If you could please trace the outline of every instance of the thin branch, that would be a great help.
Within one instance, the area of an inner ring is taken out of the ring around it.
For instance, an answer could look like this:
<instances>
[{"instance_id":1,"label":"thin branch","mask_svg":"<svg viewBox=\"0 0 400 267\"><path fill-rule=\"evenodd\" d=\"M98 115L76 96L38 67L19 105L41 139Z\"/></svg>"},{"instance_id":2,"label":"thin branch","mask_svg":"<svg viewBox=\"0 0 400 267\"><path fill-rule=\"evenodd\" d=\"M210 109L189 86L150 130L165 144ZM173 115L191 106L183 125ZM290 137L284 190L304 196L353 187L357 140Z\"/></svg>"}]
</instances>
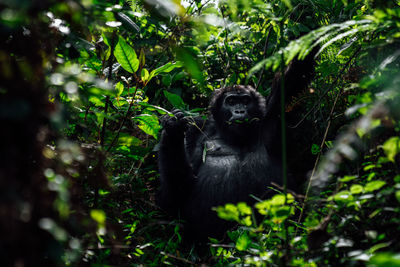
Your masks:
<instances>
[{"instance_id":1,"label":"thin branch","mask_svg":"<svg viewBox=\"0 0 400 267\"><path fill-rule=\"evenodd\" d=\"M284 197L285 199L284 204L287 205L287 153L286 148L287 150L286 137L286 125L285 102L285 62L284 58L285 56L283 52L281 55L280 73L281 72L280 86L281 98L280 105L281 127L281 139L282 145L281 143L282 155L282 167L283 189ZM289 240L289 233L288 229L287 220L285 219L283 223L285 235L284 243L285 249L285 254L282 260L285 260L284 265L290 262L291 254ZM283 28L283 24L280 25L281 29Z\"/></svg>"},{"instance_id":2,"label":"thin branch","mask_svg":"<svg viewBox=\"0 0 400 267\"><path fill-rule=\"evenodd\" d=\"M269 43L270 35L272 28L272 26L269 26L269 28L265 42L264 46L263 55L263 60L267 59L266 58L267 46L268 48ZM262 68L262 69L258 78L257 84L255 89L258 90L259 86L261 82L262 77L264 73L265 68Z\"/></svg>"},{"instance_id":3,"label":"thin branch","mask_svg":"<svg viewBox=\"0 0 400 267\"><path fill-rule=\"evenodd\" d=\"M228 35L229 31L223 8L222 6L220 9L224 21L225 29L225 38L224 43L225 51L227 56L226 57L226 61L227 61L226 65L224 69L225 78L224 79L224 86L226 83L226 79L227 75L226 75L230 66L230 56L227 48L228 44Z\"/></svg>"},{"instance_id":4,"label":"thin branch","mask_svg":"<svg viewBox=\"0 0 400 267\"><path fill-rule=\"evenodd\" d=\"M102 128L100 138L100 144L103 148L104 145L105 133L107 121L106 115L107 115L110 99L109 95L108 97L107 95L105 101L105 106L104 110L105 118L104 116L103 121ZM110 56L108 62L109 73L107 79L109 83L112 77L112 70L113 58L113 54L115 46L116 33L114 30L111 42L111 51Z\"/></svg>"},{"instance_id":5,"label":"thin branch","mask_svg":"<svg viewBox=\"0 0 400 267\"><path fill-rule=\"evenodd\" d=\"M130 103L128 108L121 122L118 130L111 143L107 149L106 151L109 152L114 145L116 141L118 138L123 126L124 125L126 120L129 115L130 110L133 105L138 89L137 85L136 88L131 100L131 103ZM128 89L129 91L129 88Z\"/></svg>"},{"instance_id":6,"label":"thin branch","mask_svg":"<svg viewBox=\"0 0 400 267\"><path fill-rule=\"evenodd\" d=\"M323 138L320 145L320 151L314 164L314 166L309 180L307 186L305 196L300 215L298 219L297 223L300 224L303 216L307 200L308 200L309 192L311 187L311 183L314 176L322 154L322 149L325 143L331 124L333 117L333 113L335 109L338 100L343 90L343 88L341 88L337 94L336 96L329 115L328 121ZM345 65L345 66L341 71L342 74L346 68L346 67L351 65L350 63L361 50L360 46L353 54L350 59L349 59ZM341 75L340 74L332 84L328 91L332 89L334 87L333 86ZM297 225L295 235L297 234L298 227Z\"/></svg>"},{"instance_id":7,"label":"thin branch","mask_svg":"<svg viewBox=\"0 0 400 267\"><path fill-rule=\"evenodd\" d=\"M161 254L174 259L178 260L187 264L194 265L195 265L195 262L190 261L184 258L173 255L168 253L162 252L160 252Z\"/></svg>"},{"instance_id":8,"label":"thin branch","mask_svg":"<svg viewBox=\"0 0 400 267\"><path fill-rule=\"evenodd\" d=\"M352 60L356 57L361 50L361 47L359 47L353 54L350 58L342 68L339 73L334 80L329 88L324 91L317 101L309 111L301 118L299 122L292 126L287 126L291 128L296 128L312 113L317 106L320 106L322 100L327 94L327 93L333 89L340 77L342 77L342 76L347 68L350 64Z\"/></svg>"}]
</instances>

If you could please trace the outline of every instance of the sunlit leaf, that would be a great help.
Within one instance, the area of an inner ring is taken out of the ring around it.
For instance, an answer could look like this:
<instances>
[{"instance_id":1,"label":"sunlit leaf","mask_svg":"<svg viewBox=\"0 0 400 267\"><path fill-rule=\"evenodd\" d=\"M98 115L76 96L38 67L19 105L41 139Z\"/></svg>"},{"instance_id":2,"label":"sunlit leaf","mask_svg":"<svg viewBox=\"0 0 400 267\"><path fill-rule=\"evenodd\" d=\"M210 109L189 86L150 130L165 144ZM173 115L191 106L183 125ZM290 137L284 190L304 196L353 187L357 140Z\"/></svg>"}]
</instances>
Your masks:
<instances>
[{"instance_id":1,"label":"sunlit leaf","mask_svg":"<svg viewBox=\"0 0 400 267\"><path fill-rule=\"evenodd\" d=\"M124 89L124 85L120 82L118 82L115 86L115 88L117 92L117 96L120 96L122 94Z\"/></svg>"},{"instance_id":2,"label":"sunlit leaf","mask_svg":"<svg viewBox=\"0 0 400 267\"><path fill-rule=\"evenodd\" d=\"M149 104L145 102L139 102L138 104L143 107L148 111L156 111L160 114L163 115L171 113L167 110L161 107Z\"/></svg>"},{"instance_id":3,"label":"sunlit leaf","mask_svg":"<svg viewBox=\"0 0 400 267\"><path fill-rule=\"evenodd\" d=\"M252 213L251 208L252 207L249 207L246 203L242 202L238 203L237 206L238 210L241 215L250 215Z\"/></svg>"},{"instance_id":4,"label":"sunlit leaf","mask_svg":"<svg viewBox=\"0 0 400 267\"><path fill-rule=\"evenodd\" d=\"M397 200L400 202L400 191L396 191L395 195Z\"/></svg>"},{"instance_id":5,"label":"sunlit leaf","mask_svg":"<svg viewBox=\"0 0 400 267\"><path fill-rule=\"evenodd\" d=\"M161 73L166 73L170 72L176 68L179 68L183 66L183 63L178 61L179 62L170 62L154 70L153 69L154 75L154 76L157 75Z\"/></svg>"},{"instance_id":6,"label":"sunlit leaf","mask_svg":"<svg viewBox=\"0 0 400 267\"><path fill-rule=\"evenodd\" d=\"M147 69L143 68L141 72L141 77L142 81L147 82L148 82L150 77L149 73Z\"/></svg>"},{"instance_id":7,"label":"sunlit leaf","mask_svg":"<svg viewBox=\"0 0 400 267\"><path fill-rule=\"evenodd\" d=\"M220 206L216 208L215 209L217 213L218 217L219 217L225 220L234 221L238 221L239 219L239 212L236 206L232 204L229 203L224 206Z\"/></svg>"},{"instance_id":8,"label":"sunlit leaf","mask_svg":"<svg viewBox=\"0 0 400 267\"><path fill-rule=\"evenodd\" d=\"M131 73L135 73L138 69L139 65L139 61L138 59L135 51L132 47L128 45L124 39L120 36L119 35L119 39L114 51L114 56L115 56L117 60L125 70Z\"/></svg>"},{"instance_id":9,"label":"sunlit leaf","mask_svg":"<svg viewBox=\"0 0 400 267\"><path fill-rule=\"evenodd\" d=\"M139 123L138 127L147 134L151 135L152 136L156 139L158 139L158 133L161 127L160 128L159 122L157 116L148 114L142 114L132 118L135 120L139 122Z\"/></svg>"},{"instance_id":10,"label":"sunlit leaf","mask_svg":"<svg viewBox=\"0 0 400 267\"><path fill-rule=\"evenodd\" d=\"M342 191L341 191L334 195L334 200L339 203L345 203L350 202L354 200L354 198L350 192L346 190Z\"/></svg>"},{"instance_id":11,"label":"sunlit leaf","mask_svg":"<svg viewBox=\"0 0 400 267\"><path fill-rule=\"evenodd\" d=\"M90 215L92 219L96 221L98 224L103 225L105 224L106 216L104 211L102 210L94 209L90 211Z\"/></svg>"},{"instance_id":12,"label":"sunlit leaf","mask_svg":"<svg viewBox=\"0 0 400 267\"><path fill-rule=\"evenodd\" d=\"M357 176L347 175L342 178L340 178L340 181L343 182L348 182L353 180L357 178Z\"/></svg>"},{"instance_id":13,"label":"sunlit leaf","mask_svg":"<svg viewBox=\"0 0 400 267\"><path fill-rule=\"evenodd\" d=\"M350 192L353 194L359 194L363 192L363 186L356 184L354 185L352 185L350 189Z\"/></svg>"},{"instance_id":14,"label":"sunlit leaf","mask_svg":"<svg viewBox=\"0 0 400 267\"><path fill-rule=\"evenodd\" d=\"M373 181L366 184L364 188L365 192L372 192L378 190L383 187L386 183L385 181L377 180L378 181Z\"/></svg>"},{"instance_id":15,"label":"sunlit leaf","mask_svg":"<svg viewBox=\"0 0 400 267\"><path fill-rule=\"evenodd\" d=\"M400 254L396 254L387 252L382 252L377 254L372 257L369 263L372 264L368 266L372 266L387 267L400 266Z\"/></svg>"},{"instance_id":16,"label":"sunlit leaf","mask_svg":"<svg viewBox=\"0 0 400 267\"><path fill-rule=\"evenodd\" d=\"M245 233L244 233L237 239L236 244L236 249L240 250L238 251L243 251L247 249L247 247L251 244L251 240L247 234Z\"/></svg>"},{"instance_id":17,"label":"sunlit leaf","mask_svg":"<svg viewBox=\"0 0 400 267\"><path fill-rule=\"evenodd\" d=\"M388 139L382 146L383 149L385 153L389 160L393 162L395 161L395 157L400 151L400 137L395 136Z\"/></svg>"}]
</instances>

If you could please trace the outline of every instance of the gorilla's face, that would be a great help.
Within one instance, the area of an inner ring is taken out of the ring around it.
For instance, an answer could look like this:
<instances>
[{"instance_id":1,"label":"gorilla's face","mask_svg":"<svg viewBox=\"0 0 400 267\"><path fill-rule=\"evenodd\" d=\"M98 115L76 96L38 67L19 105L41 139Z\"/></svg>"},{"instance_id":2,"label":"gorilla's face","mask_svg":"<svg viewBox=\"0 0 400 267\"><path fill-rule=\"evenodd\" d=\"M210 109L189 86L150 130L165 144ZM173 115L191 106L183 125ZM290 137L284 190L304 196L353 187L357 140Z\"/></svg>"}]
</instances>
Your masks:
<instances>
[{"instance_id":1,"label":"gorilla's face","mask_svg":"<svg viewBox=\"0 0 400 267\"><path fill-rule=\"evenodd\" d=\"M266 108L265 99L250 86L234 85L235 86L225 87L214 92L214 94L210 102L210 110L215 121L216 127L220 132L222 138L232 143L247 144L259 141L260 127L266 114Z\"/></svg>"},{"instance_id":2,"label":"gorilla's face","mask_svg":"<svg viewBox=\"0 0 400 267\"><path fill-rule=\"evenodd\" d=\"M240 92L228 92L223 96L223 100L220 108L220 112L221 120L226 124L230 125L234 124L238 126L242 124L244 125L247 124L252 123L260 119L260 114L257 101L254 98L249 92L244 91Z\"/></svg>"}]
</instances>

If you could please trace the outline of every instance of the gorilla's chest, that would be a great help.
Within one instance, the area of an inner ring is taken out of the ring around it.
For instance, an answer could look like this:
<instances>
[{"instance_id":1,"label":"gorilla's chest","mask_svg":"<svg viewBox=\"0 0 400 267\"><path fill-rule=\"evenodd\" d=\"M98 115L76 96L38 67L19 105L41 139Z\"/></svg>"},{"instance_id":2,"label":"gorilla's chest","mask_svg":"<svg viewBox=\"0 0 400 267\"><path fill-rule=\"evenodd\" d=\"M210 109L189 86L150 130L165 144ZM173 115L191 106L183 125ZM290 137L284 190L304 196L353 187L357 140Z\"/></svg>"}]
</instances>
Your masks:
<instances>
[{"instance_id":1,"label":"gorilla's chest","mask_svg":"<svg viewBox=\"0 0 400 267\"><path fill-rule=\"evenodd\" d=\"M206 140L203 145L202 162L198 174L202 179L211 179L215 182L227 182L239 179L261 179L270 164L270 160L264 145L259 145L235 147L226 143L220 139Z\"/></svg>"},{"instance_id":2,"label":"gorilla's chest","mask_svg":"<svg viewBox=\"0 0 400 267\"><path fill-rule=\"evenodd\" d=\"M225 203L233 203L250 200L250 195L255 195L261 197L267 189L271 182L278 178L279 179L278 165L271 160L264 145L262 144L249 147L235 147L228 144L219 139L208 139L203 144L203 150L202 161L197 171L195 169L196 181L196 185L192 195L194 199L200 196L206 196L207 201L201 203L207 208Z\"/></svg>"}]
</instances>

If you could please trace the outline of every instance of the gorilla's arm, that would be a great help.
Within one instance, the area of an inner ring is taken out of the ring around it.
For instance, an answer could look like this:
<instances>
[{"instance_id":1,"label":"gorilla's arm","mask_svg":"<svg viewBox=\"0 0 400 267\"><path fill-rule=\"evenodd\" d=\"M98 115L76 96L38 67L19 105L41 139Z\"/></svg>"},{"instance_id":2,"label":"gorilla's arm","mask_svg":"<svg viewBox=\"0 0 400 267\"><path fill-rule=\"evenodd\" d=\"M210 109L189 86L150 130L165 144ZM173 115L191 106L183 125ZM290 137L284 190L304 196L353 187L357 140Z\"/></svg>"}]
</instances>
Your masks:
<instances>
[{"instance_id":1,"label":"gorilla's arm","mask_svg":"<svg viewBox=\"0 0 400 267\"><path fill-rule=\"evenodd\" d=\"M162 208L171 213L177 213L182 205L185 198L190 193L193 181L193 171L186 154L185 147L184 134L187 127L187 122L182 112L176 110L173 117L165 116L162 121L163 129L161 137L159 152L159 166L161 185L160 193L158 199L158 203Z\"/></svg>"},{"instance_id":2,"label":"gorilla's arm","mask_svg":"<svg viewBox=\"0 0 400 267\"><path fill-rule=\"evenodd\" d=\"M282 77L281 73L277 73L271 85L271 93L267 99L267 113L264 125L264 138L270 153L276 155L280 155L281 145L281 120L280 116L281 108L281 85ZM314 76L315 60L315 56L319 48L316 47L302 60L295 59L290 62L284 73L285 104L287 104L290 99L298 94L306 88Z\"/></svg>"},{"instance_id":3,"label":"gorilla's arm","mask_svg":"<svg viewBox=\"0 0 400 267\"><path fill-rule=\"evenodd\" d=\"M295 96L307 87L314 75L315 61L315 56L318 50L319 49L315 48L302 60L296 58L290 62L284 73L285 102L286 104L294 96ZM271 93L267 99L267 116L279 116L280 112L281 98L281 84L282 76L280 72L276 73L276 74L271 86Z\"/></svg>"}]
</instances>

